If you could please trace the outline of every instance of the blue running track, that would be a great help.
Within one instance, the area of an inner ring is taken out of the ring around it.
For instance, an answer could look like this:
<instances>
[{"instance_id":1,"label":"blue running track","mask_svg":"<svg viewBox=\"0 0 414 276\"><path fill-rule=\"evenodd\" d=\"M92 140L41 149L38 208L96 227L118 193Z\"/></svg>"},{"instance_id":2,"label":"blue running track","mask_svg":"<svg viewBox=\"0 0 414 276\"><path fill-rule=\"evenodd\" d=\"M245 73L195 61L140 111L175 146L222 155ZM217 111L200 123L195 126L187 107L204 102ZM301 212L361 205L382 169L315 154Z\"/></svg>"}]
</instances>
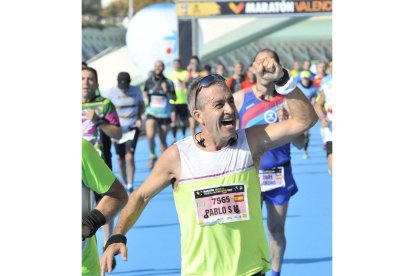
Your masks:
<instances>
[{"instance_id":1,"label":"blue running track","mask_svg":"<svg viewBox=\"0 0 414 276\"><path fill-rule=\"evenodd\" d=\"M293 172L300 191L290 200L286 227L287 245L282 270L282 276L332 276L332 179L328 172L326 153L323 149L323 143L320 135L318 122L310 131L309 159L302 159L303 151L299 150L292 146L292 160ZM138 222L127 234L128 242L128 261L124 262L117 256L117 267L110 275L134 276L149 275L180 275L180 232L171 187L167 187L151 200ZM134 189L140 186L148 175L147 164L149 156L149 151L145 137L140 137L135 154L136 168ZM114 173L119 176L116 156L113 150L113 165ZM102 248L102 232L100 229L97 233L98 248ZM167 140L171 144L173 135L169 134ZM178 139L182 139L181 132L178 132ZM264 209L263 216L266 220L266 210ZM265 274L269 276L270 272Z\"/></svg>"}]
</instances>

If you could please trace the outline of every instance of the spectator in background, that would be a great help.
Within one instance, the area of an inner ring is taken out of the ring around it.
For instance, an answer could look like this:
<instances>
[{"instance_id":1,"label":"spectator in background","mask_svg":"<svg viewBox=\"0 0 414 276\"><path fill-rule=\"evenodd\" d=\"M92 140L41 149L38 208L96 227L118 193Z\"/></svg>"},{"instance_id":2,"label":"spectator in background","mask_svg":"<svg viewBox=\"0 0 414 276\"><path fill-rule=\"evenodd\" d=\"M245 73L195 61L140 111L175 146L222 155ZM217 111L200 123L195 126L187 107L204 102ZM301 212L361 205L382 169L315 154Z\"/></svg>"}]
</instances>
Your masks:
<instances>
[{"instance_id":1,"label":"spectator in background","mask_svg":"<svg viewBox=\"0 0 414 276\"><path fill-rule=\"evenodd\" d=\"M181 60L176 58L173 62L173 71L168 74L167 77L169 79L173 82L176 96L176 100L175 101L171 99L170 102L172 106L173 111L171 114L171 123L173 139L174 144L176 140L177 128L180 127L182 131L183 136L185 136L186 128L188 124L189 116L189 112L187 106L187 100L186 87L185 85L189 77L189 73L181 68Z\"/></svg>"},{"instance_id":2,"label":"spectator in background","mask_svg":"<svg viewBox=\"0 0 414 276\"><path fill-rule=\"evenodd\" d=\"M155 135L158 129L160 145L160 150L161 154L168 146L166 140L169 126L171 122L171 107L170 100L176 100L174 88L168 80L163 73L165 66L161 60L157 60L154 64L154 69L152 74L145 82L143 96L147 107L146 110L147 115L146 126L146 133L148 144L150 151L150 158L147 166L149 170L152 169L158 157L155 153Z\"/></svg>"},{"instance_id":3,"label":"spectator in background","mask_svg":"<svg viewBox=\"0 0 414 276\"><path fill-rule=\"evenodd\" d=\"M297 85L299 83L301 82L301 78L300 73L304 71L308 71L311 74L310 79L312 82L315 75L311 70L311 68L312 64L310 59L305 59L302 66L302 70L296 75L295 81Z\"/></svg>"},{"instance_id":4,"label":"spectator in background","mask_svg":"<svg viewBox=\"0 0 414 276\"><path fill-rule=\"evenodd\" d=\"M300 65L299 61L294 60L296 61L293 62L293 67L291 71L290 69L290 74L293 78L297 78L296 77L300 70Z\"/></svg>"},{"instance_id":5,"label":"spectator in background","mask_svg":"<svg viewBox=\"0 0 414 276\"><path fill-rule=\"evenodd\" d=\"M202 69L198 56L194 55L190 58L187 68L189 75L188 82L187 80L186 87L187 91L189 91L189 88L193 80L198 77L202 76L206 76L205 72L200 70ZM196 120L191 116L189 116L189 127L190 135L193 136L195 135L195 132L197 124Z\"/></svg>"},{"instance_id":6,"label":"spectator in background","mask_svg":"<svg viewBox=\"0 0 414 276\"><path fill-rule=\"evenodd\" d=\"M310 59L305 59L302 66L302 70L300 71L310 71L311 67L312 64Z\"/></svg>"},{"instance_id":7,"label":"spectator in background","mask_svg":"<svg viewBox=\"0 0 414 276\"><path fill-rule=\"evenodd\" d=\"M254 69L252 65L249 65L246 71L246 75L245 79L242 83L241 85L241 89L249 89L254 85L256 84L256 75L254 71Z\"/></svg>"},{"instance_id":8,"label":"spectator in background","mask_svg":"<svg viewBox=\"0 0 414 276\"><path fill-rule=\"evenodd\" d=\"M243 74L243 64L239 61L238 61L234 64L233 68L233 72L232 76L227 79L226 82L227 86L229 87L232 93L241 90L241 85L245 78L245 77Z\"/></svg>"},{"instance_id":9,"label":"spectator in background","mask_svg":"<svg viewBox=\"0 0 414 276\"><path fill-rule=\"evenodd\" d=\"M203 76L206 75L204 71L202 70L202 66L198 56L194 55L190 58L187 68L188 73L189 71L189 78L191 78L193 79L199 76Z\"/></svg>"},{"instance_id":10,"label":"spectator in background","mask_svg":"<svg viewBox=\"0 0 414 276\"><path fill-rule=\"evenodd\" d=\"M135 170L135 163L134 158L136 145L142 123L141 116L145 109L143 99L142 92L139 86L130 86L131 78L128 72L120 72L117 77L117 86L112 88L106 92L106 96L113 102L115 106L120 119L123 135L122 140L114 142L115 149L118 156L119 171L124 185L129 194L133 191L133 187Z\"/></svg>"},{"instance_id":11,"label":"spectator in background","mask_svg":"<svg viewBox=\"0 0 414 276\"><path fill-rule=\"evenodd\" d=\"M325 70L326 74L327 75L332 73L332 61L329 61L327 67L326 72Z\"/></svg>"},{"instance_id":12,"label":"spectator in background","mask_svg":"<svg viewBox=\"0 0 414 276\"><path fill-rule=\"evenodd\" d=\"M212 68L209 64L205 64L204 67L204 71L206 75L208 75L212 73Z\"/></svg>"},{"instance_id":13,"label":"spectator in background","mask_svg":"<svg viewBox=\"0 0 414 276\"><path fill-rule=\"evenodd\" d=\"M318 89L320 88L321 82L324 77L325 77L326 73L326 62L322 61L319 61L317 64L316 69L316 73L313 79L313 85Z\"/></svg>"},{"instance_id":14,"label":"spectator in background","mask_svg":"<svg viewBox=\"0 0 414 276\"><path fill-rule=\"evenodd\" d=\"M222 76L223 78L227 79L227 74L226 69L224 65L225 64L219 63L218 63L215 68L215 73Z\"/></svg>"}]
</instances>

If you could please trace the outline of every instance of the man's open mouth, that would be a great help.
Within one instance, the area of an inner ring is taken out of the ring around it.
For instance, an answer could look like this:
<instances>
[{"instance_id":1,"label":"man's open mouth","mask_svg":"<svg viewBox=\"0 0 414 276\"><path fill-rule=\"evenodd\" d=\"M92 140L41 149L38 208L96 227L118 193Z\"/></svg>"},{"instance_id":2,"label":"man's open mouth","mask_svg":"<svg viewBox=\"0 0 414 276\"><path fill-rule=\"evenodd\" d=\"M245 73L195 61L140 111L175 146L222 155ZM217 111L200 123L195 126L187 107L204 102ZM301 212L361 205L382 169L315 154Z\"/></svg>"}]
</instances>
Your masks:
<instances>
[{"instance_id":1,"label":"man's open mouth","mask_svg":"<svg viewBox=\"0 0 414 276\"><path fill-rule=\"evenodd\" d=\"M232 125L234 121L233 118L228 118L223 120L222 119L221 124L226 126L228 125Z\"/></svg>"}]
</instances>

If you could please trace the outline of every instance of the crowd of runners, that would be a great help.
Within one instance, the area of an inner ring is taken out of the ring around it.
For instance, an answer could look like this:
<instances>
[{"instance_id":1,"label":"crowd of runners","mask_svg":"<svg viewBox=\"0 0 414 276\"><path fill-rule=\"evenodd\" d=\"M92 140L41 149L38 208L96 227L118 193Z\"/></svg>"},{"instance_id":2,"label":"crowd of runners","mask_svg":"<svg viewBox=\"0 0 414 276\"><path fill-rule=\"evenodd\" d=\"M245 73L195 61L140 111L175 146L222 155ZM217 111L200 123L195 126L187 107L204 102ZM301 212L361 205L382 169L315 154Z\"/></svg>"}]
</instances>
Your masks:
<instances>
[{"instance_id":1,"label":"crowd of runners","mask_svg":"<svg viewBox=\"0 0 414 276\"><path fill-rule=\"evenodd\" d=\"M277 52L263 48L252 57L249 66L236 61L229 75L223 63L213 67L207 65L203 66L197 56L192 56L185 69L179 58L173 61L173 71L166 73L163 61L157 60L143 85L132 85L129 72L120 72L114 79L114 87L106 91L99 91L98 71L82 62L82 185L83 189L82 216L82 275L100 275L113 270L116 266L115 255L119 253L126 259L126 234L139 218L149 200L165 187L172 184L174 188L173 193L181 228L181 275L262 275L270 269L272 275L281 275L283 258L286 246L285 224L289 200L299 190L294 178L290 152L291 144L303 151L303 158L308 160L309 130L319 119L324 148L328 162L327 173L332 174L332 62L322 61L312 64L311 60L295 61L292 68L282 68ZM149 177L134 190L135 158L137 147L149 147L147 168L150 172ZM95 233L102 225L104 234L103 255L100 262ZM111 146L116 152L120 174L117 179L112 172ZM267 228L263 225L261 209L264 203L267 210ZM113 226L112 219L122 209L117 225ZM144 132L148 144L136 141ZM171 131L174 143L167 144L167 135ZM223 258L222 250L231 250L231 256ZM159 143L159 157L156 151L156 135ZM269 245L264 234L267 229L269 236ZM182 139L176 138L180 130Z\"/></svg>"}]
</instances>

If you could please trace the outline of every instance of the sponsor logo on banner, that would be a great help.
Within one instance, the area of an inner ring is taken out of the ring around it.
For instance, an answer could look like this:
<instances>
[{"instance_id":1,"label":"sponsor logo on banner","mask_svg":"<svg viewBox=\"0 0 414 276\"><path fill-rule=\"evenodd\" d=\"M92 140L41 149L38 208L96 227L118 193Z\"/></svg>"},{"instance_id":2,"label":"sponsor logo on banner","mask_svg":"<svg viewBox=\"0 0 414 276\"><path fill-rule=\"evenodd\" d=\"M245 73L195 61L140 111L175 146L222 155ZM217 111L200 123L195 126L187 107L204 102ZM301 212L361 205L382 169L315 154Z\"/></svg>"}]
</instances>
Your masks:
<instances>
[{"instance_id":1,"label":"sponsor logo on banner","mask_svg":"<svg viewBox=\"0 0 414 276\"><path fill-rule=\"evenodd\" d=\"M239 5L234 4L236 3L230 2L228 5L231 10L236 14L238 14L244 9L245 5L243 2L238 4Z\"/></svg>"},{"instance_id":2,"label":"sponsor logo on banner","mask_svg":"<svg viewBox=\"0 0 414 276\"><path fill-rule=\"evenodd\" d=\"M215 2L188 2L185 4L177 4L177 15L180 16L209 16L220 15L222 14L221 9L219 4Z\"/></svg>"},{"instance_id":3,"label":"sponsor logo on banner","mask_svg":"<svg viewBox=\"0 0 414 276\"><path fill-rule=\"evenodd\" d=\"M293 13L295 12L294 7L294 2L280 1L282 2L246 2L246 6L245 13L247 14L274 13Z\"/></svg>"},{"instance_id":4,"label":"sponsor logo on banner","mask_svg":"<svg viewBox=\"0 0 414 276\"><path fill-rule=\"evenodd\" d=\"M265 1L259 1L237 2L230 1L216 2L181 2L178 0L177 7L177 12L178 16L187 17L219 16L222 15L244 15L267 14L305 13L328 13L332 12L332 0L287 0Z\"/></svg>"},{"instance_id":5,"label":"sponsor logo on banner","mask_svg":"<svg viewBox=\"0 0 414 276\"><path fill-rule=\"evenodd\" d=\"M295 5L296 12L302 13L303 12L332 12L332 1L309 1L311 2L305 1L299 1L301 2L296 2Z\"/></svg>"}]
</instances>

